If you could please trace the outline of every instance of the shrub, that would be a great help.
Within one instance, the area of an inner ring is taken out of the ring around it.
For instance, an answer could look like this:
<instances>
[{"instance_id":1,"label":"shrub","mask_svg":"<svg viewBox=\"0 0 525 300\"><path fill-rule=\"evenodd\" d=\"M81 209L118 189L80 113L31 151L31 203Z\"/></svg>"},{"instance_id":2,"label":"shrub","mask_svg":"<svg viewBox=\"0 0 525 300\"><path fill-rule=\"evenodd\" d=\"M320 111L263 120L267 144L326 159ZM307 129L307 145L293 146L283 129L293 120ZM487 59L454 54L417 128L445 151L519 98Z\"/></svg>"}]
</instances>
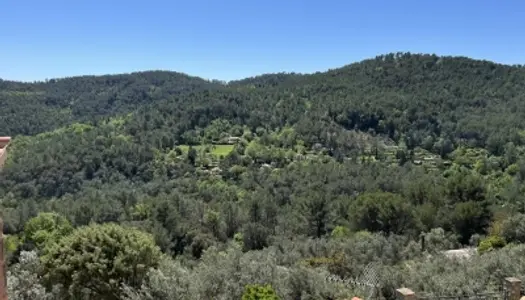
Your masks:
<instances>
[{"instance_id":1,"label":"shrub","mask_svg":"<svg viewBox=\"0 0 525 300\"><path fill-rule=\"evenodd\" d=\"M92 225L77 229L69 235L64 237L57 242L46 247L45 255L41 258L44 269L44 279L49 288L52 284L62 284L64 288L64 299L74 299L89 290L88 294L99 299L120 299L121 287L123 283L133 287L140 286L149 269L157 266L161 256L160 250L155 244L152 236L133 228L128 228L113 224L105 224L103 225Z\"/></svg>"},{"instance_id":2,"label":"shrub","mask_svg":"<svg viewBox=\"0 0 525 300\"><path fill-rule=\"evenodd\" d=\"M242 297L242 300L277 300L279 299L276 294L273 288L269 285L249 285L245 287L245 291Z\"/></svg>"},{"instance_id":3,"label":"shrub","mask_svg":"<svg viewBox=\"0 0 525 300\"><path fill-rule=\"evenodd\" d=\"M506 243L506 242L502 237L498 236L490 236L480 241L480 243L478 247L478 251L481 255L482 254L486 252L505 247Z\"/></svg>"},{"instance_id":4,"label":"shrub","mask_svg":"<svg viewBox=\"0 0 525 300\"><path fill-rule=\"evenodd\" d=\"M39 213L37 216L31 219L25 224L24 231L24 238L26 243L34 244L38 250L43 249L47 244L52 243L69 234L73 231L73 228L69 221L64 217L55 213Z\"/></svg>"},{"instance_id":5,"label":"shrub","mask_svg":"<svg viewBox=\"0 0 525 300\"><path fill-rule=\"evenodd\" d=\"M347 237L350 233L349 229L347 227L341 226L337 226L332 230L331 235L331 237L334 238L342 238Z\"/></svg>"}]
</instances>

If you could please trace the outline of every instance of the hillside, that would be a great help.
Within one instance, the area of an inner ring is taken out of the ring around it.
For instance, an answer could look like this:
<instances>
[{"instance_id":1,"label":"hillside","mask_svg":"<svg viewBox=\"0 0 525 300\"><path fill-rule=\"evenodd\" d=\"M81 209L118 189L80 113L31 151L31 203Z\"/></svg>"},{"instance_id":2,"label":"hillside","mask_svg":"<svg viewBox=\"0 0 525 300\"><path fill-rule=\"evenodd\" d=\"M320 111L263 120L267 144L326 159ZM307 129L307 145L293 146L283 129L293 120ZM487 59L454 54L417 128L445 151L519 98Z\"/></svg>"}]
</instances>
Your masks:
<instances>
[{"instance_id":1,"label":"hillside","mask_svg":"<svg viewBox=\"0 0 525 300\"><path fill-rule=\"evenodd\" d=\"M181 73L160 71L151 71L117 75L75 77L59 79L52 79L45 82L25 83L0 80L0 102L2 106L0 114L0 126L3 134L12 135L32 135L50 130L76 122L92 122L104 117L128 113L144 105L163 99L186 95L193 92L216 87L219 83L212 83L199 78L189 76Z\"/></svg>"},{"instance_id":2,"label":"hillside","mask_svg":"<svg viewBox=\"0 0 525 300\"><path fill-rule=\"evenodd\" d=\"M393 270L404 264L438 264L425 261L426 254L464 246L480 247L481 252L524 242L525 197L525 85L525 68L457 57L401 53L385 55L324 72L312 74L267 74L224 84L172 72L145 72L120 75L74 77L34 83L0 81L0 135L14 136L5 170L0 175L0 206L10 240L10 263L19 267L21 250L34 250L39 255L47 252L39 241L46 236L46 244L54 245L55 233L45 218L37 240L28 234L27 223L42 212L57 212L76 228L94 223L115 223L149 232L169 261L149 275L157 285L149 289L162 289L161 279L174 286L175 277L194 278L169 291L154 290L161 296L147 298L145 288L131 282L128 299L180 299L208 299L216 297L239 299L246 284L270 282L282 299L296 299L301 292L316 299L333 299L337 296L367 292L355 287L344 289L318 282L322 276L359 277L372 261L396 276L381 279L386 292L409 282L428 292L440 291L446 283L436 281L429 285L418 281L423 275L411 269ZM483 272L491 266L475 262L465 268L480 276L478 284L498 281L501 276L521 276L525 266L517 265L500 273ZM509 246L491 257L517 256L522 246ZM71 283L59 276L42 283L49 293L51 285ZM449 281L450 289L470 289L466 281ZM283 283L268 277L271 272L283 272ZM266 262L275 269L267 270L257 262ZM444 274L449 271L436 268L428 272ZM420 238L425 236L425 249L420 248Z\"/></svg>"}]
</instances>

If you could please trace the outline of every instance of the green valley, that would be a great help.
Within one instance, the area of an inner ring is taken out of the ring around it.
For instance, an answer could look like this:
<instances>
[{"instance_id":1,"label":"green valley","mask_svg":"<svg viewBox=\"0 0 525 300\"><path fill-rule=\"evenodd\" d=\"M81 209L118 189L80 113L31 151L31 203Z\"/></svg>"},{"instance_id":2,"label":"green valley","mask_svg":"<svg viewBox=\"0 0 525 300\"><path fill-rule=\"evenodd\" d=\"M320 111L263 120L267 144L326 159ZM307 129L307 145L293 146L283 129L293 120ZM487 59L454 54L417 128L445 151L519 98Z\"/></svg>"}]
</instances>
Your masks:
<instances>
[{"instance_id":1,"label":"green valley","mask_svg":"<svg viewBox=\"0 0 525 300\"><path fill-rule=\"evenodd\" d=\"M0 175L0 207L7 239L10 293L33 293L30 299L257 299L259 293L270 299L340 299L369 295L361 285L341 286L325 278L360 278L373 266L383 299L393 299L393 289L406 285L427 293L469 293L510 276L525 276L525 263L520 258L525 250L525 73L525 68L459 57L404 53L391 53L323 72L311 74L270 74L224 83L173 72L155 71L115 75L75 77L28 83L0 80L0 134L12 136L8 160ZM456 248L479 249L473 258L456 265L439 253Z\"/></svg>"}]
</instances>

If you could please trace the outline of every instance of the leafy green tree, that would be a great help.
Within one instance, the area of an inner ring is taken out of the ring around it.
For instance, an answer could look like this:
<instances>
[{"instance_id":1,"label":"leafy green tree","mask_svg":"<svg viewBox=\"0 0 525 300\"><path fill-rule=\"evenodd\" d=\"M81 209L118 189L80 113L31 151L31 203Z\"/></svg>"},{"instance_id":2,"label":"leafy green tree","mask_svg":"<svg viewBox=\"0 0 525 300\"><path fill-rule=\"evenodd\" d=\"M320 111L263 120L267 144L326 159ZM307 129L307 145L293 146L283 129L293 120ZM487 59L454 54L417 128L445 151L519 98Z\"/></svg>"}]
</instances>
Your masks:
<instances>
[{"instance_id":1,"label":"leafy green tree","mask_svg":"<svg viewBox=\"0 0 525 300\"><path fill-rule=\"evenodd\" d=\"M187 158L190 164L195 165L197 158L198 154L196 149L192 146L190 144L189 150L188 148Z\"/></svg>"},{"instance_id":2,"label":"leafy green tree","mask_svg":"<svg viewBox=\"0 0 525 300\"><path fill-rule=\"evenodd\" d=\"M246 251L253 250L260 250L268 246L269 242L269 234L270 234L268 229L262 225L258 223L248 223L244 225L242 234L243 242L243 246Z\"/></svg>"},{"instance_id":3,"label":"leafy green tree","mask_svg":"<svg viewBox=\"0 0 525 300\"><path fill-rule=\"evenodd\" d=\"M492 134L487 140L487 144L486 146L490 153L491 153L498 156L503 154L505 146L505 142L503 136L500 134Z\"/></svg>"},{"instance_id":4,"label":"leafy green tree","mask_svg":"<svg viewBox=\"0 0 525 300\"><path fill-rule=\"evenodd\" d=\"M24 242L27 243L34 244L38 250L42 250L46 245L51 244L57 241L61 238L71 233L73 230L71 223L64 217L56 213L46 213L42 212L27 222L24 227Z\"/></svg>"},{"instance_id":5,"label":"leafy green tree","mask_svg":"<svg viewBox=\"0 0 525 300\"><path fill-rule=\"evenodd\" d=\"M456 232L460 237L460 242L464 245L468 243L471 236L476 233L484 233L490 223L491 215L486 203L475 202L473 201L469 201L456 204L451 216L452 224Z\"/></svg>"},{"instance_id":6,"label":"leafy green tree","mask_svg":"<svg viewBox=\"0 0 525 300\"><path fill-rule=\"evenodd\" d=\"M504 156L505 162L507 166L511 165L517 162L519 157L518 149L517 149L516 145L512 142L507 142L509 143L505 144L504 152Z\"/></svg>"},{"instance_id":7,"label":"leafy green tree","mask_svg":"<svg viewBox=\"0 0 525 300\"><path fill-rule=\"evenodd\" d=\"M486 199L486 184L484 180L481 176L465 170L461 170L448 179L448 195L450 199L453 203L462 202L466 202L471 201L478 202L482 201Z\"/></svg>"},{"instance_id":8,"label":"leafy green tree","mask_svg":"<svg viewBox=\"0 0 525 300\"><path fill-rule=\"evenodd\" d=\"M352 207L352 217L358 230L367 230L373 232L382 232L399 234L406 233L415 228L416 222L411 208L407 202L399 195L385 192L376 192L374 193L366 193L358 196Z\"/></svg>"},{"instance_id":9,"label":"leafy green tree","mask_svg":"<svg viewBox=\"0 0 525 300\"><path fill-rule=\"evenodd\" d=\"M57 284L62 284L64 288L63 299L75 299L86 293L93 297L110 300L121 299L121 285L126 284L133 287L140 286L150 268L157 266L161 256L161 252L154 242L152 236L133 228L126 228L113 224L103 224L78 228L69 235L62 238L56 243L48 245L45 255L41 258L44 271L44 277L48 287Z\"/></svg>"},{"instance_id":10,"label":"leafy green tree","mask_svg":"<svg viewBox=\"0 0 525 300\"><path fill-rule=\"evenodd\" d=\"M305 218L307 223L307 231L309 235L319 238L326 234L328 232L330 224L333 220L333 205L331 205L331 201L325 193L315 191L309 195L302 199L301 206L301 210L302 214Z\"/></svg>"},{"instance_id":11,"label":"leafy green tree","mask_svg":"<svg viewBox=\"0 0 525 300\"><path fill-rule=\"evenodd\" d=\"M501 227L501 235L507 242L512 243L525 243L525 214L516 214L503 221Z\"/></svg>"},{"instance_id":12,"label":"leafy green tree","mask_svg":"<svg viewBox=\"0 0 525 300\"><path fill-rule=\"evenodd\" d=\"M433 150L443 158L445 158L454 150L454 146L450 140L451 139L445 138L441 138L433 145Z\"/></svg>"},{"instance_id":13,"label":"leafy green tree","mask_svg":"<svg viewBox=\"0 0 525 300\"><path fill-rule=\"evenodd\" d=\"M404 165L408 160L409 158L406 151L403 149L399 149L397 150L396 151L396 159L398 159L398 162L400 166Z\"/></svg>"}]
</instances>

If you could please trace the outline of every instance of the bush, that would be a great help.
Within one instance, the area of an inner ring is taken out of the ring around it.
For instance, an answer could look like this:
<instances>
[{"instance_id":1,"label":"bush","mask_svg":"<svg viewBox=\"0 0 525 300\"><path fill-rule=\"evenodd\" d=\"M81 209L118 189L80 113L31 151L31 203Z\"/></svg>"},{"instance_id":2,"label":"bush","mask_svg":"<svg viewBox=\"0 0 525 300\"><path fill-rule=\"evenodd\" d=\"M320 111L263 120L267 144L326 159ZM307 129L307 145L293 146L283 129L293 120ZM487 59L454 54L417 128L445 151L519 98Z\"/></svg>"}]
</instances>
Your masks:
<instances>
[{"instance_id":1,"label":"bush","mask_svg":"<svg viewBox=\"0 0 525 300\"><path fill-rule=\"evenodd\" d=\"M273 288L269 285L263 285L265 286L257 285L250 285L246 286L245 291L242 297L242 300L277 300L279 299L276 294Z\"/></svg>"},{"instance_id":2,"label":"bush","mask_svg":"<svg viewBox=\"0 0 525 300\"><path fill-rule=\"evenodd\" d=\"M120 299L121 287L123 283L133 287L140 286L149 269L157 266L161 256L160 250L155 244L152 236L133 228L127 228L114 224L105 224L103 225L93 225L77 229L69 235L64 237L57 242L46 247L45 255L41 258L44 269L44 280L49 288L52 284L62 284L64 288L64 299L72 299L86 293L98 299Z\"/></svg>"},{"instance_id":3,"label":"bush","mask_svg":"<svg viewBox=\"0 0 525 300\"><path fill-rule=\"evenodd\" d=\"M498 236L490 236L480 241L480 243L478 247L478 253L482 254L488 251L492 251L492 250L501 248L505 247L506 243L506 242L502 237Z\"/></svg>"},{"instance_id":4,"label":"bush","mask_svg":"<svg viewBox=\"0 0 525 300\"><path fill-rule=\"evenodd\" d=\"M343 238L349 236L350 232L348 228L343 226L337 226L332 230L331 235L331 237L334 238Z\"/></svg>"}]
</instances>

